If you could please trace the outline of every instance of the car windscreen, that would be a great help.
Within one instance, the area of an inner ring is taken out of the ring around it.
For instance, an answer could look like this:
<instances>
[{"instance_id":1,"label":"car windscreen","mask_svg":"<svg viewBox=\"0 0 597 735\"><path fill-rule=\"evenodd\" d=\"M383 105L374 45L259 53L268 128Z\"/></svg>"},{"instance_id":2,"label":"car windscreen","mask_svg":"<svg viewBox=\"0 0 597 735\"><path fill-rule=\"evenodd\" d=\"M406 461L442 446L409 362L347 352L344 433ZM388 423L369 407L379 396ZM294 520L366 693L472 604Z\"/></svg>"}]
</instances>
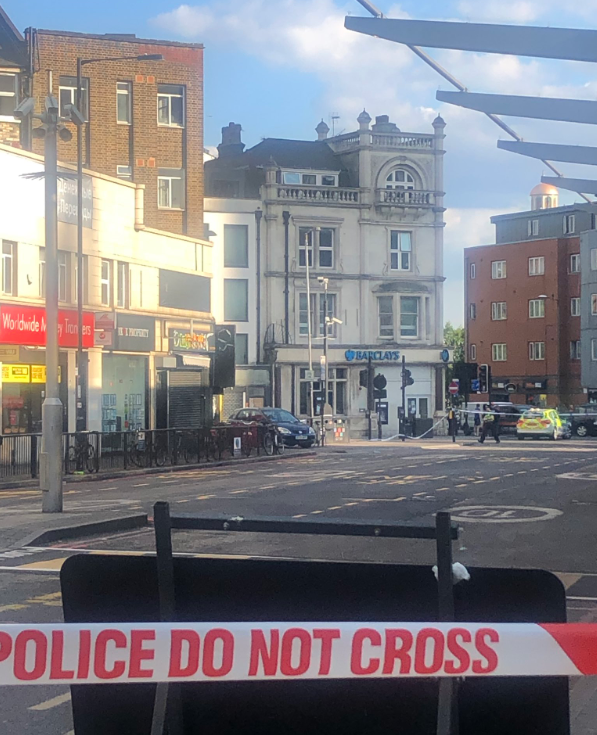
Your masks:
<instances>
[{"instance_id":1,"label":"car windscreen","mask_svg":"<svg viewBox=\"0 0 597 735\"><path fill-rule=\"evenodd\" d=\"M263 412L267 418L274 422L281 423L299 423L299 420L289 412L281 409L264 409Z\"/></svg>"},{"instance_id":2,"label":"car windscreen","mask_svg":"<svg viewBox=\"0 0 597 735\"><path fill-rule=\"evenodd\" d=\"M530 410L525 412L523 416L524 418L535 419L542 418L545 416L545 412L540 410Z\"/></svg>"}]
</instances>

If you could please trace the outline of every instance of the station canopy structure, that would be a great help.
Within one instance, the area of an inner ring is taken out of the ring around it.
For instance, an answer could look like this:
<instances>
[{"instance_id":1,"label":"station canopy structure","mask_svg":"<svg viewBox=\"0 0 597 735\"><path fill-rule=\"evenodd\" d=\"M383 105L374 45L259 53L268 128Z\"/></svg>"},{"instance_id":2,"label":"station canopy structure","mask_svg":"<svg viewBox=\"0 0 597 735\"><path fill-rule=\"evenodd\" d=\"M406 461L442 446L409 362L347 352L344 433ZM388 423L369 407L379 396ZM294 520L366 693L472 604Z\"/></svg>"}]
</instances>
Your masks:
<instances>
[{"instance_id":1,"label":"station canopy structure","mask_svg":"<svg viewBox=\"0 0 597 735\"><path fill-rule=\"evenodd\" d=\"M556 176L542 176L542 182L578 193L589 202L588 194L597 195L597 180L564 177L553 161L580 164L597 165L597 147L526 142L508 125L501 119L500 115L547 120L590 124L597 125L597 101L478 93L469 92L465 85L443 68L420 47L457 50L587 62L597 62L597 31L589 29L573 29L435 21L427 21L386 18L369 0L357 0L373 17L345 17L345 27L349 30L403 44L407 46L453 86L457 91L437 91L436 98L440 101L484 113L514 140L498 142L498 148L543 161Z\"/></svg>"}]
</instances>

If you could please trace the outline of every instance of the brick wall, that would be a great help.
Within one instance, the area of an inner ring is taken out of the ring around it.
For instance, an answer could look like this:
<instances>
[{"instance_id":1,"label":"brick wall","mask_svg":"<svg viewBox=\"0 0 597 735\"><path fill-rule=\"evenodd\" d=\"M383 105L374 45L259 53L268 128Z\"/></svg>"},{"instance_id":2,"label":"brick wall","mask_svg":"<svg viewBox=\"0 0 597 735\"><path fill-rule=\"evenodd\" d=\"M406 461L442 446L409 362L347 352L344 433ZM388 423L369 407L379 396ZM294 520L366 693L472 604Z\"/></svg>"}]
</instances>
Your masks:
<instances>
[{"instance_id":1,"label":"brick wall","mask_svg":"<svg viewBox=\"0 0 597 735\"><path fill-rule=\"evenodd\" d=\"M104 174L116 177L118 164L132 166L133 181L145 185L145 222L147 226L196 237L203 235L203 49L199 46L190 46L133 40L112 40L101 37L46 31L38 31L39 70L34 78L33 93L39 110L48 91L48 76L45 70L52 69L54 94L58 96L59 76L76 76L76 57L95 58L122 56L135 56L147 53L163 55L164 60L143 62L135 60L90 64L83 67L83 76L89 79L90 115L84 133L90 159L85 166ZM157 209L157 177L159 168L182 168L186 138L186 211ZM185 85L185 128L163 127L157 125L157 89L159 83ZM118 80L132 83L133 125L117 124L116 107L116 87ZM69 142L59 141L59 160L76 162L76 128L69 124L74 138ZM34 140L33 146L36 153L43 153L43 141Z\"/></svg>"}]
</instances>

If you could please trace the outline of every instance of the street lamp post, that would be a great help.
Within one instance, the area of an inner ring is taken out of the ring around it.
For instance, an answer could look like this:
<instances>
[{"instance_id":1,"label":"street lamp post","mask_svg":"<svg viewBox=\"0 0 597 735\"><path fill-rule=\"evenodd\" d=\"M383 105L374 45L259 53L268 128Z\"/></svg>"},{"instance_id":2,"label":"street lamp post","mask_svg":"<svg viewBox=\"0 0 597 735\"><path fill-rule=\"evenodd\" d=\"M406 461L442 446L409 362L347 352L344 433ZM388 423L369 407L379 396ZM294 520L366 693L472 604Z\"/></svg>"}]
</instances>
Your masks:
<instances>
[{"instance_id":1,"label":"street lamp post","mask_svg":"<svg viewBox=\"0 0 597 735\"><path fill-rule=\"evenodd\" d=\"M327 312L328 298L328 289L329 279L326 277L321 277L319 281L323 283L324 289L323 316L323 357L324 363L323 406L323 411L325 414L325 407L328 403L328 381L329 377L328 368L328 316ZM321 445L325 446L325 417L322 413L321 436Z\"/></svg>"},{"instance_id":2,"label":"street lamp post","mask_svg":"<svg viewBox=\"0 0 597 735\"><path fill-rule=\"evenodd\" d=\"M554 295L550 296L546 294L541 294L536 297L545 303L548 300L553 301L556 308L556 321L555 325L556 329L556 343L555 347L556 353L556 358L555 375L557 379L557 383L558 395L560 392L560 372L560 327L559 300ZM548 365L547 336L547 316L544 312L544 349L546 392L546 404L547 402Z\"/></svg>"},{"instance_id":3,"label":"street lamp post","mask_svg":"<svg viewBox=\"0 0 597 735\"><path fill-rule=\"evenodd\" d=\"M83 275L83 124L77 124L77 322L78 326L77 345L77 366L76 415L76 431L85 431L87 423L86 419L87 363L84 359L83 346L83 305L84 301L83 288ZM77 58L76 108L88 125L89 118L89 98L85 110L83 110L83 88L82 67L94 63L134 60L139 61L158 61L163 60L162 54L142 54L143 55L85 59Z\"/></svg>"}]
</instances>

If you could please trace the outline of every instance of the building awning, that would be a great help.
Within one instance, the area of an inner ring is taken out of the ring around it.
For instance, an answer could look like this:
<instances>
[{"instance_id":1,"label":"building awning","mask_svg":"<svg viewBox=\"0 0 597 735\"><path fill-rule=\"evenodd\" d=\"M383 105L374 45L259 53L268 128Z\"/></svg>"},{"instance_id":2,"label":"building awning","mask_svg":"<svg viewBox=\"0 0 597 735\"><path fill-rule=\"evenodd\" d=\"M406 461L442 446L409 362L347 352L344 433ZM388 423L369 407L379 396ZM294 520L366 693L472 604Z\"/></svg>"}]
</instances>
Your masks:
<instances>
[{"instance_id":1,"label":"building awning","mask_svg":"<svg viewBox=\"0 0 597 735\"><path fill-rule=\"evenodd\" d=\"M209 356L205 355L189 353L175 353L182 366L195 367L209 369L211 364L211 359Z\"/></svg>"}]
</instances>

